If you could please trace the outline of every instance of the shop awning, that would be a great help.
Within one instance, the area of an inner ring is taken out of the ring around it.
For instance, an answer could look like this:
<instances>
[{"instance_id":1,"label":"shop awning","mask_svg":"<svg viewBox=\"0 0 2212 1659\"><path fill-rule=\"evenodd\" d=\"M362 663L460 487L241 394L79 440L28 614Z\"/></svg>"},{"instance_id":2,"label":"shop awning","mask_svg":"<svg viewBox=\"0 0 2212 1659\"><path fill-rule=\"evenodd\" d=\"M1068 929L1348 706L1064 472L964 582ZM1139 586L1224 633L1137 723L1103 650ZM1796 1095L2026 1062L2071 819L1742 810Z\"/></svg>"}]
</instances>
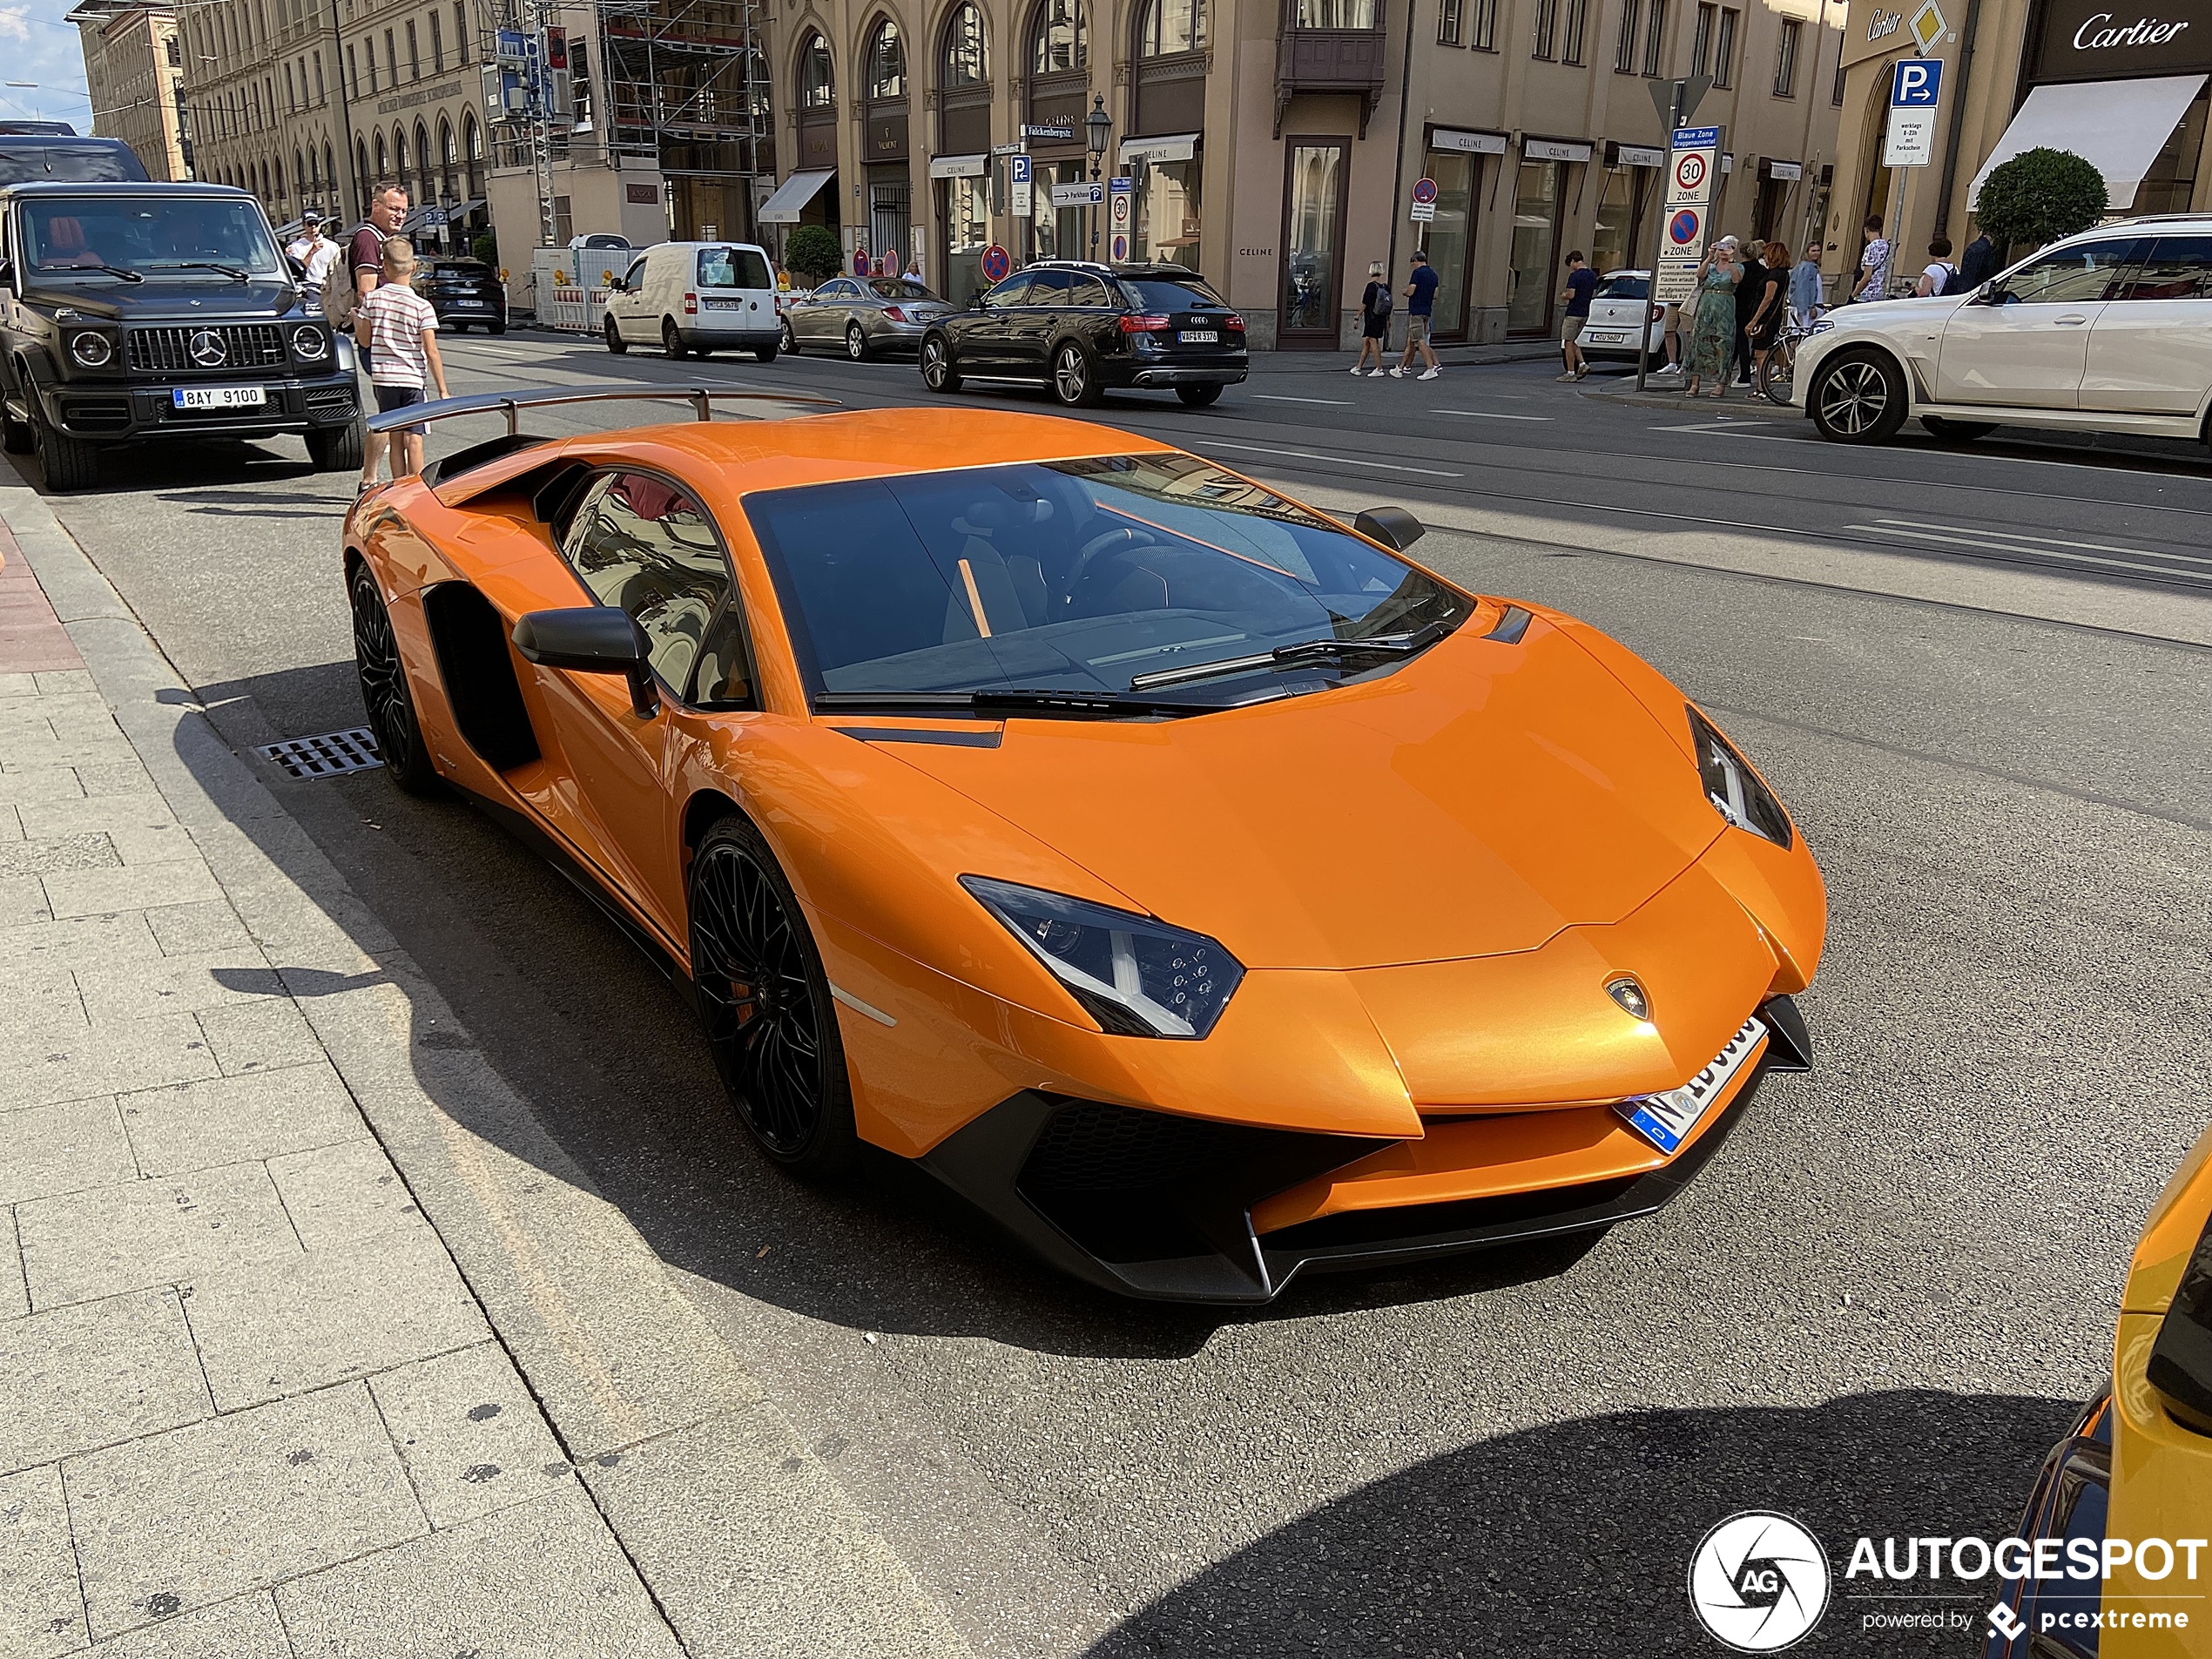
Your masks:
<instances>
[{"instance_id":1,"label":"shop awning","mask_svg":"<svg viewBox=\"0 0 2212 1659\"><path fill-rule=\"evenodd\" d=\"M759 222L766 224L798 224L801 212L834 173L833 169L801 170L789 176L761 205L757 216Z\"/></svg>"},{"instance_id":2,"label":"shop awning","mask_svg":"<svg viewBox=\"0 0 2212 1659\"><path fill-rule=\"evenodd\" d=\"M2106 179L2110 210L2122 214L2129 209L2141 182L2208 78L2199 74L2129 81L2109 81L2039 85L2031 93L1973 181L1969 206L1977 199L1985 179L1995 166L2028 150L2045 146L2079 154L2096 166Z\"/></svg>"},{"instance_id":3,"label":"shop awning","mask_svg":"<svg viewBox=\"0 0 2212 1659\"><path fill-rule=\"evenodd\" d=\"M1123 163L1187 161L1194 158L1200 135L1197 133L1180 134L1124 138L1120 146L1120 158Z\"/></svg>"}]
</instances>

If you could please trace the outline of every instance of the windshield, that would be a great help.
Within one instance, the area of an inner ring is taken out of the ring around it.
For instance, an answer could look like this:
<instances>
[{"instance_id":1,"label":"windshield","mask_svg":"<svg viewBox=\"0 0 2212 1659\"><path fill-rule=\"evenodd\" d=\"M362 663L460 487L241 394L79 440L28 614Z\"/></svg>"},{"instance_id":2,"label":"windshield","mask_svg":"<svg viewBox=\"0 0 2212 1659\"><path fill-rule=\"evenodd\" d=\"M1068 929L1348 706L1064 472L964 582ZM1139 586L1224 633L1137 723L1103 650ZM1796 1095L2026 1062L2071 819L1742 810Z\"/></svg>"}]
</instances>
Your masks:
<instances>
[{"instance_id":1,"label":"windshield","mask_svg":"<svg viewBox=\"0 0 2212 1659\"><path fill-rule=\"evenodd\" d=\"M1225 303L1202 281L1195 278L1123 277L1120 284L1130 296L1130 303L1139 310L1152 313L1173 312L1207 307L1225 308Z\"/></svg>"},{"instance_id":2,"label":"windshield","mask_svg":"<svg viewBox=\"0 0 2212 1659\"><path fill-rule=\"evenodd\" d=\"M1602 279L1593 296L1599 299L1642 300L1649 298L1649 277L1638 273L1615 273Z\"/></svg>"},{"instance_id":3,"label":"windshield","mask_svg":"<svg viewBox=\"0 0 2212 1659\"><path fill-rule=\"evenodd\" d=\"M921 283L902 279L874 279L868 285L876 296L890 301L917 301L936 300L936 296Z\"/></svg>"},{"instance_id":4,"label":"windshield","mask_svg":"<svg viewBox=\"0 0 2212 1659\"><path fill-rule=\"evenodd\" d=\"M80 199L42 198L24 203L19 214L25 264L42 276L65 276L72 270L107 266L137 273L222 280L222 268L275 276L284 270L260 206L249 199L98 197Z\"/></svg>"},{"instance_id":5,"label":"windshield","mask_svg":"<svg viewBox=\"0 0 2212 1659\"><path fill-rule=\"evenodd\" d=\"M763 253L749 247L713 247L698 252L697 284L701 287L759 289L773 287Z\"/></svg>"},{"instance_id":6,"label":"windshield","mask_svg":"<svg viewBox=\"0 0 2212 1659\"><path fill-rule=\"evenodd\" d=\"M1457 625L1475 602L1307 511L1192 456L1167 453L987 468L778 490L747 496L745 508L770 566L809 692L965 692L1004 688L1129 691L1136 675L1265 652L1283 645ZM1199 693L1231 704L1251 691L1226 680Z\"/></svg>"}]
</instances>

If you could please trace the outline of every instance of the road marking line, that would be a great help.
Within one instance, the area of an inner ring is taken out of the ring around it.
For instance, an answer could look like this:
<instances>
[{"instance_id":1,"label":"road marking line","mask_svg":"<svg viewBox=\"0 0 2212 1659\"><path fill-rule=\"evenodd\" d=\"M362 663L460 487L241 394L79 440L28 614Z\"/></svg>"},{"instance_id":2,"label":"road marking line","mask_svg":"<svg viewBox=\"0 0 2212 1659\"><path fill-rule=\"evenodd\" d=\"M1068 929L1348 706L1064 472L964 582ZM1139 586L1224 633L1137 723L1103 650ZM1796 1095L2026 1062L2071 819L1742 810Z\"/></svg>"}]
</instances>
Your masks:
<instances>
[{"instance_id":1,"label":"road marking line","mask_svg":"<svg viewBox=\"0 0 2212 1659\"><path fill-rule=\"evenodd\" d=\"M448 347L468 351L478 352L520 359L535 357L538 354L504 347L497 347L469 341L448 341Z\"/></svg>"},{"instance_id":2,"label":"road marking line","mask_svg":"<svg viewBox=\"0 0 2212 1659\"><path fill-rule=\"evenodd\" d=\"M2165 554L2156 550L2040 536L2007 527L1992 531L1928 522L1896 519L1882 519L1876 522L1883 525L1970 536L1996 534L2018 542L2043 543L2060 547L2155 558L2175 556L2194 557L2198 556Z\"/></svg>"},{"instance_id":3,"label":"road marking line","mask_svg":"<svg viewBox=\"0 0 2212 1659\"><path fill-rule=\"evenodd\" d=\"M1449 478L1461 478L1467 475L1459 472L1363 460L1345 455L1326 455L1271 447L1254 446L1215 440L1194 444L1193 448L1225 449L1278 457L1292 457Z\"/></svg>"},{"instance_id":4,"label":"road marking line","mask_svg":"<svg viewBox=\"0 0 2212 1659\"><path fill-rule=\"evenodd\" d=\"M2181 579L2200 578L2200 571L2186 564L2147 563L2133 560L2102 558L2048 547L2039 547L1875 524L1849 524L1844 529L1879 536L1885 536L1943 545L1961 547L1986 553L2011 553L2087 565L2120 569ZM2188 558L2186 555L2148 555L2152 557Z\"/></svg>"},{"instance_id":5,"label":"road marking line","mask_svg":"<svg viewBox=\"0 0 2212 1659\"><path fill-rule=\"evenodd\" d=\"M1352 401L1292 396L1281 395L1251 394L1257 400L1343 407L1353 407Z\"/></svg>"},{"instance_id":6,"label":"road marking line","mask_svg":"<svg viewBox=\"0 0 2212 1659\"><path fill-rule=\"evenodd\" d=\"M1435 414L1460 416L1528 421L1548 421L1555 418L1509 413L1477 411L1451 408L1433 408L1430 412Z\"/></svg>"}]
</instances>

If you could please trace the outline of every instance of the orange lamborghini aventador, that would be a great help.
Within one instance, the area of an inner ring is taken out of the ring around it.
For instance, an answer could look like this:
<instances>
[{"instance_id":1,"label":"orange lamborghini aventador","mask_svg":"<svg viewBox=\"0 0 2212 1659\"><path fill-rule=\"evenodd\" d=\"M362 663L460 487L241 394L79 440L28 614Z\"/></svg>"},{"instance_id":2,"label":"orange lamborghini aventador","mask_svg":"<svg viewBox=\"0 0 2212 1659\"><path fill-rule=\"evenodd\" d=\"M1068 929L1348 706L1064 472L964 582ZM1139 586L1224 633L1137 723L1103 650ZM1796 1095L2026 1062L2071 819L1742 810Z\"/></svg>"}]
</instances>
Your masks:
<instances>
[{"instance_id":1,"label":"orange lamborghini aventador","mask_svg":"<svg viewBox=\"0 0 2212 1659\"><path fill-rule=\"evenodd\" d=\"M1621 644L1562 614L1464 590L1404 556L1420 525L1395 508L1343 523L1186 452L1093 424L1005 412L894 410L716 422L699 388L694 420L550 441L518 430L528 408L578 393L462 398L385 421L504 410L509 429L358 504L343 550L365 704L391 779L403 790L460 789L559 860L693 999L737 1112L768 1157L801 1173L831 1172L866 1142L921 1163L1068 1271L1128 1295L1220 1303L1265 1302L1299 1271L1408 1260L1614 1223L1660 1207L1711 1157L1769 1071L1806 1069L1811 1042L1792 997L1813 975L1825 923L1823 883L1801 836L1768 786L1710 719Z\"/></svg>"}]
</instances>

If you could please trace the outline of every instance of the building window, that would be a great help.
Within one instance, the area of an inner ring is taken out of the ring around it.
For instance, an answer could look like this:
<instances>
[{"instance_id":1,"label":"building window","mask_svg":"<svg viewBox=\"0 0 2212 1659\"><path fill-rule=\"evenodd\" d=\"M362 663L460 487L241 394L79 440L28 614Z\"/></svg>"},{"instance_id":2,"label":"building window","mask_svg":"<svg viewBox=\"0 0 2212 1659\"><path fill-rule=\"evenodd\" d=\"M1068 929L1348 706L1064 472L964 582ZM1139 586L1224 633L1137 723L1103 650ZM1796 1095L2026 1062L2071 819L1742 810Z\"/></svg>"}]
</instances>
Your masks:
<instances>
[{"instance_id":1,"label":"building window","mask_svg":"<svg viewBox=\"0 0 2212 1659\"><path fill-rule=\"evenodd\" d=\"M1474 0L1469 43L1474 49L1487 51L1494 51L1497 0Z\"/></svg>"},{"instance_id":2,"label":"building window","mask_svg":"<svg viewBox=\"0 0 2212 1659\"><path fill-rule=\"evenodd\" d=\"M387 29L384 32L384 44L386 48L385 66L386 79L395 86L398 83L398 72L399 61L397 54L394 30Z\"/></svg>"},{"instance_id":3,"label":"building window","mask_svg":"<svg viewBox=\"0 0 2212 1659\"><path fill-rule=\"evenodd\" d=\"M1737 10L1723 9L1720 14L1715 53L1714 75L1716 86L1723 89L1732 86L1736 44L1742 13Z\"/></svg>"},{"instance_id":4,"label":"building window","mask_svg":"<svg viewBox=\"0 0 2212 1659\"><path fill-rule=\"evenodd\" d=\"M370 93L374 94L378 87L377 63L374 54L374 42L373 37L364 38L363 44L367 73L368 87Z\"/></svg>"},{"instance_id":5,"label":"building window","mask_svg":"<svg viewBox=\"0 0 2212 1659\"><path fill-rule=\"evenodd\" d=\"M1615 68L1617 72L1633 73L1635 66L1635 57L1641 9L1640 0L1625 0L1616 44Z\"/></svg>"},{"instance_id":6,"label":"building window","mask_svg":"<svg viewBox=\"0 0 2212 1659\"><path fill-rule=\"evenodd\" d=\"M823 37L818 32L811 36L802 51L800 60L799 105L802 109L827 110L834 106L834 79L830 51Z\"/></svg>"},{"instance_id":7,"label":"building window","mask_svg":"<svg viewBox=\"0 0 2212 1659\"><path fill-rule=\"evenodd\" d=\"M1831 103L1838 108L1844 105L1845 94L1845 66L1839 58L1834 75L1831 95Z\"/></svg>"},{"instance_id":8,"label":"building window","mask_svg":"<svg viewBox=\"0 0 2212 1659\"><path fill-rule=\"evenodd\" d=\"M1669 0L1649 0L1648 25L1645 32L1642 74L1648 78L1658 78L1662 71L1667 13Z\"/></svg>"},{"instance_id":9,"label":"building window","mask_svg":"<svg viewBox=\"0 0 2212 1659\"><path fill-rule=\"evenodd\" d=\"M439 13L433 9L428 17L434 69L434 72L442 72L444 66L444 51L442 37L442 21Z\"/></svg>"},{"instance_id":10,"label":"building window","mask_svg":"<svg viewBox=\"0 0 2212 1659\"><path fill-rule=\"evenodd\" d=\"M469 61L469 37L465 7L465 0L461 0L455 5L454 10L456 59L459 64L465 64Z\"/></svg>"},{"instance_id":11,"label":"building window","mask_svg":"<svg viewBox=\"0 0 2212 1659\"><path fill-rule=\"evenodd\" d=\"M410 80L420 80L420 51L416 24L411 19L406 25L410 70Z\"/></svg>"},{"instance_id":12,"label":"building window","mask_svg":"<svg viewBox=\"0 0 2212 1659\"><path fill-rule=\"evenodd\" d=\"M1719 9L1716 3L1707 3L1697 5L1693 37L1689 72L1693 76L1704 76L1710 73L1713 37L1717 24Z\"/></svg>"},{"instance_id":13,"label":"building window","mask_svg":"<svg viewBox=\"0 0 2212 1659\"><path fill-rule=\"evenodd\" d=\"M1555 39L1558 12L1558 0L1536 0L1534 16L1532 56L1538 59L1550 59L1555 56Z\"/></svg>"},{"instance_id":14,"label":"building window","mask_svg":"<svg viewBox=\"0 0 2212 1659\"><path fill-rule=\"evenodd\" d=\"M1032 73L1042 76L1087 69L1087 17L1080 0L1047 0L1038 14L1031 56Z\"/></svg>"},{"instance_id":15,"label":"building window","mask_svg":"<svg viewBox=\"0 0 2212 1659\"><path fill-rule=\"evenodd\" d=\"M1794 96L1794 82L1803 25L1801 20L1784 19L1781 24L1773 91L1776 97L1790 98Z\"/></svg>"},{"instance_id":16,"label":"building window","mask_svg":"<svg viewBox=\"0 0 2212 1659\"><path fill-rule=\"evenodd\" d=\"M973 0L968 0L956 10L948 21L945 38L941 74L942 84L948 89L981 85L988 77L982 17Z\"/></svg>"},{"instance_id":17,"label":"building window","mask_svg":"<svg viewBox=\"0 0 2212 1659\"><path fill-rule=\"evenodd\" d=\"M1439 17L1438 41L1441 44L1456 45L1460 44L1461 18L1460 0L1441 0Z\"/></svg>"},{"instance_id":18,"label":"building window","mask_svg":"<svg viewBox=\"0 0 2212 1659\"><path fill-rule=\"evenodd\" d=\"M292 65L288 61L283 67L286 107L288 112L293 112L297 110L294 96Z\"/></svg>"},{"instance_id":19,"label":"building window","mask_svg":"<svg viewBox=\"0 0 2212 1659\"><path fill-rule=\"evenodd\" d=\"M351 97L359 98L361 91L361 86L355 54L352 44L347 44L345 51L345 79Z\"/></svg>"},{"instance_id":20,"label":"building window","mask_svg":"<svg viewBox=\"0 0 2212 1659\"><path fill-rule=\"evenodd\" d=\"M1379 27L1377 0L1298 0L1297 26L1302 28L1325 29L1372 30Z\"/></svg>"},{"instance_id":21,"label":"building window","mask_svg":"<svg viewBox=\"0 0 2212 1659\"><path fill-rule=\"evenodd\" d=\"M1138 39L1138 57L1147 59L1203 51L1207 44L1206 0L1152 0L1141 20ZM1445 0L1448 6L1455 0Z\"/></svg>"},{"instance_id":22,"label":"building window","mask_svg":"<svg viewBox=\"0 0 2212 1659\"><path fill-rule=\"evenodd\" d=\"M1579 65L1584 62L1584 39L1586 30L1588 0L1566 0L1561 54L1564 63Z\"/></svg>"},{"instance_id":23,"label":"building window","mask_svg":"<svg viewBox=\"0 0 2212 1659\"><path fill-rule=\"evenodd\" d=\"M866 94L870 102L903 99L907 93L903 41L896 24L887 19L878 27L869 50Z\"/></svg>"}]
</instances>

